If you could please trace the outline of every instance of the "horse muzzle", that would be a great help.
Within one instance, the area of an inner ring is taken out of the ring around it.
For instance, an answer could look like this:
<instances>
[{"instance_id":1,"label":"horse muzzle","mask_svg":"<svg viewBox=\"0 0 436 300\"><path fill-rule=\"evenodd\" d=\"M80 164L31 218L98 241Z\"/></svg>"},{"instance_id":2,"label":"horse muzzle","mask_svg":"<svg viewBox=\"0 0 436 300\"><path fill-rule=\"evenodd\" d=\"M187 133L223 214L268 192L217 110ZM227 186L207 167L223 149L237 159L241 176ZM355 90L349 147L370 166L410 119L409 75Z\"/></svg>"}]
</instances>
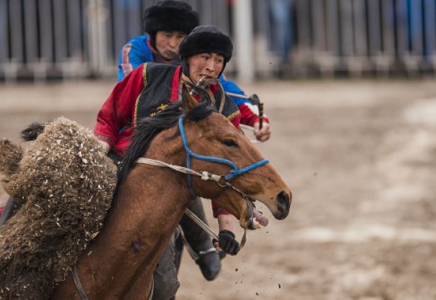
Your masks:
<instances>
[{"instance_id":1,"label":"horse muzzle","mask_svg":"<svg viewBox=\"0 0 436 300\"><path fill-rule=\"evenodd\" d=\"M273 216L278 220L282 220L286 218L288 216L290 209L292 198L292 194L291 192L281 191L281 192L277 194L275 201L277 209L278 210L272 211Z\"/></svg>"},{"instance_id":2,"label":"horse muzzle","mask_svg":"<svg viewBox=\"0 0 436 300\"><path fill-rule=\"evenodd\" d=\"M248 209L244 218L243 217L243 222L241 218L241 227L252 230L259 229L268 225L268 220L262 213L257 210L255 206L254 201L257 201L264 202L257 199L253 199L253 201L247 200ZM288 216L291 204L292 195L291 192L281 191L276 195L273 207L267 205L275 219L279 220L283 220Z\"/></svg>"}]
</instances>

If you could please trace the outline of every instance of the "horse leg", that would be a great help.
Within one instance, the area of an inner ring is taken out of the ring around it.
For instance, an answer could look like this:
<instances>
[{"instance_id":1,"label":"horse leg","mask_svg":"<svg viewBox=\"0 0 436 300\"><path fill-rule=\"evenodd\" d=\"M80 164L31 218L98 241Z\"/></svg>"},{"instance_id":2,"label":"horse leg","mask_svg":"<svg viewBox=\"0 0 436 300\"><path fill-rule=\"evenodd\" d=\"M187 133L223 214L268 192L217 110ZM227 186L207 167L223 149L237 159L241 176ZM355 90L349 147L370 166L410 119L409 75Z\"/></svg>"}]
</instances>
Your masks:
<instances>
[{"instance_id":1,"label":"horse leg","mask_svg":"<svg viewBox=\"0 0 436 300\"><path fill-rule=\"evenodd\" d=\"M202 273L205 278L210 281L216 278L221 268L220 258L217 251L213 251L214 247L211 239L207 233L193 221L188 216L184 215L181 220L180 223L186 239L189 244L199 257L196 262L199 266ZM197 198L189 203L188 208L205 223L207 224L207 222L203 206L200 198Z\"/></svg>"}]
</instances>

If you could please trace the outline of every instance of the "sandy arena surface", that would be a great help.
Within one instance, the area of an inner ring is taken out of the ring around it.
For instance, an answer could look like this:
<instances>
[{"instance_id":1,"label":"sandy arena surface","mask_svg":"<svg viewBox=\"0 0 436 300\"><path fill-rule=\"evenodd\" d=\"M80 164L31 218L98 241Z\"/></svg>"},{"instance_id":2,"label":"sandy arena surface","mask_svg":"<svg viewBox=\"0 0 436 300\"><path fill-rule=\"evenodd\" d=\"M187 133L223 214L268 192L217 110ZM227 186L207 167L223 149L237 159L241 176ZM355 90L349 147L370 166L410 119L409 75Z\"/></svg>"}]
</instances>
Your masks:
<instances>
[{"instance_id":1,"label":"sandy arena surface","mask_svg":"<svg viewBox=\"0 0 436 300\"><path fill-rule=\"evenodd\" d=\"M257 93L265 103L265 110L272 122L273 134L269 142L257 145L260 150L272 163L293 190L293 202L289 217L283 221L276 221L264 207L262 212L271 219L269 226L259 231L248 233L247 245L237 256L225 258L220 276L212 283L204 280L194 262L185 254L180 275L181 286L177 299L220 299L340 300L344 299L387 300L395 299L422 300L436 299L436 85L434 80L421 81L321 81L265 82L241 86L249 93ZM22 85L0 86L0 137L8 137L19 143L19 131L33 121L47 121L63 115L90 128L94 125L96 112L113 87L113 82L89 81L47 85ZM209 218L212 227L216 229L216 222ZM239 239L243 232L237 230Z\"/></svg>"}]
</instances>

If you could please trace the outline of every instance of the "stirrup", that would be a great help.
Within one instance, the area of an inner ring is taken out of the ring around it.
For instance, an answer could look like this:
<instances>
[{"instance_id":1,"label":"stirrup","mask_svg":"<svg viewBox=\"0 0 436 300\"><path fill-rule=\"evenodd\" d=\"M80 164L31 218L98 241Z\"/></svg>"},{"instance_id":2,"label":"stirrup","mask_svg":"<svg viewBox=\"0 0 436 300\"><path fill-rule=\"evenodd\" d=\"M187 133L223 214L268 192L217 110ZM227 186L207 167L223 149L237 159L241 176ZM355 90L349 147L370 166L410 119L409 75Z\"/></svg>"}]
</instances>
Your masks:
<instances>
[{"instance_id":1,"label":"stirrup","mask_svg":"<svg viewBox=\"0 0 436 300\"><path fill-rule=\"evenodd\" d=\"M214 247L212 247L208 249L203 251L199 251L197 260L206 255L210 253L217 252L216 248Z\"/></svg>"},{"instance_id":2,"label":"stirrup","mask_svg":"<svg viewBox=\"0 0 436 300\"><path fill-rule=\"evenodd\" d=\"M219 256L220 260L224 259L226 256L226 252L220 249L218 250L214 247L210 247L212 248L203 251L199 251L197 258L194 260L197 261L202 257L210 253L217 253Z\"/></svg>"}]
</instances>

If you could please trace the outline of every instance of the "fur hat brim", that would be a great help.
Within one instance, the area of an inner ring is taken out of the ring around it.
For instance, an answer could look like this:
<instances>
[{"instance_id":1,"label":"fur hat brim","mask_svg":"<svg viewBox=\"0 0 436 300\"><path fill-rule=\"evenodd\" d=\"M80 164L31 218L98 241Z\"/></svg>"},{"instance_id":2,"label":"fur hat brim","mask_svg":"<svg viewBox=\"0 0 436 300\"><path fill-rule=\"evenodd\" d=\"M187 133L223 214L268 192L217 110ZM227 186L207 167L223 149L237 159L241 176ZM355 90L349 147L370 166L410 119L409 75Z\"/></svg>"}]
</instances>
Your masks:
<instances>
[{"instance_id":1,"label":"fur hat brim","mask_svg":"<svg viewBox=\"0 0 436 300\"><path fill-rule=\"evenodd\" d=\"M229 36L226 35L220 31L216 30L202 30L196 31L196 29L202 27L207 27L205 26L200 26L195 28L192 33L184 38L180 44L179 53L182 59L184 59L193 55L201 53L215 53L224 56L226 63L230 60L232 56L233 46L232 42Z\"/></svg>"},{"instance_id":2,"label":"fur hat brim","mask_svg":"<svg viewBox=\"0 0 436 300\"><path fill-rule=\"evenodd\" d=\"M144 11L143 26L144 31L150 34L154 34L158 31L180 31L189 34L195 27L199 25L199 14L191 9L193 8L188 3L177 1L166 1L151 7Z\"/></svg>"}]
</instances>

